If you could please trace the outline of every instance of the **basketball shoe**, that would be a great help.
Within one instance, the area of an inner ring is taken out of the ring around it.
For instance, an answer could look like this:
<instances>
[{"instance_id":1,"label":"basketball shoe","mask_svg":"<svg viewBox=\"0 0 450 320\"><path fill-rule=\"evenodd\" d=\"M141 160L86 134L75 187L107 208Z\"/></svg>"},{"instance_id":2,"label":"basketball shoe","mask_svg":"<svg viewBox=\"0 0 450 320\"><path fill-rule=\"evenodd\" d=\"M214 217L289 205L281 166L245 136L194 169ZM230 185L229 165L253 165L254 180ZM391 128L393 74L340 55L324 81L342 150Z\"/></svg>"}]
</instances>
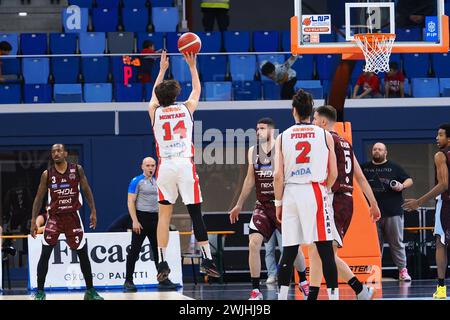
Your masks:
<instances>
[{"instance_id":1,"label":"basketball shoe","mask_svg":"<svg viewBox=\"0 0 450 320\"><path fill-rule=\"evenodd\" d=\"M309 282L307 281L302 281L304 282L300 282L298 286L299 286L300 291L302 292L304 296L304 300L307 300L307 298L309 294Z\"/></svg>"},{"instance_id":2,"label":"basketball shoe","mask_svg":"<svg viewBox=\"0 0 450 320\"><path fill-rule=\"evenodd\" d=\"M356 296L357 300L372 300L374 297L376 291L375 290L373 287L368 287L365 285L363 285L363 290Z\"/></svg>"},{"instance_id":3,"label":"basketball shoe","mask_svg":"<svg viewBox=\"0 0 450 320\"><path fill-rule=\"evenodd\" d=\"M157 278L158 282L162 282L167 279L169 274L171 271L166 261L162 261L158 264L157 269Z\"/></svg>"},{"instance_id":4,"label":"basketball shoe","mask_svg":"<svg viewBox=\"0 0 450 320\"><path fill-rule=\"evenodd\" d=\"M263 300L263 296L261 292L257 289L253 289L251 292L251 294L249 300Z\"/></svg>"},{"instance_id":5,"label":"basketball shoe","mask_svg":"<svg viewBox=\"0 0 450 320\"><path fill-rule=\"evenodd\" d=\"M400 270L399 275L399 281L404 281L408 282L411 281L411 278L409 274L408 275L408 271L407 268L404 268Z\"/></svg>"},{"instance_id":6,"label":"basketball shoe","mask_svg":"<svg viewBox=\"0 0 450 320\"><path fill-rule=\"evenodd\" d=\"M84 300L104 300L104 298L99 295L94 288L93 288L86 290L84 297Z\"/></svg>"},{"instance_id":7,"label":"basketball shoe","mask_svg":"<svg viewBox=\"0 0 450 320\"><path fill-rule=\"evenodd\" d=\"M206 274L211 277L218 278L221 276L221 275L217 269L217 268L213 260L209 259L203 259L200 268L200 273L202 273Z\"/></svg>"},{"instance_id":8,"label":"basketball shoe","mask_svg":"<svg viewBox=\"0 0 450 320\"><path fill-rule=\"evenodd\" d=\"M447 298L446 291L446 286L439 286L438 284L436 291L433 295L433 298L436 299L445 299Z\"/></svg>"},{"instance_id":9,"label":"basketball shoe","mask_svg":"<svg viewBox=\"0 0 450 320\"><path fill-rule=\"evenodd\" d=\"M46 300L46 295L44 291L42 290L37 290L37 291L34 295L34 300Z\"/></svg>"}]
</instances>

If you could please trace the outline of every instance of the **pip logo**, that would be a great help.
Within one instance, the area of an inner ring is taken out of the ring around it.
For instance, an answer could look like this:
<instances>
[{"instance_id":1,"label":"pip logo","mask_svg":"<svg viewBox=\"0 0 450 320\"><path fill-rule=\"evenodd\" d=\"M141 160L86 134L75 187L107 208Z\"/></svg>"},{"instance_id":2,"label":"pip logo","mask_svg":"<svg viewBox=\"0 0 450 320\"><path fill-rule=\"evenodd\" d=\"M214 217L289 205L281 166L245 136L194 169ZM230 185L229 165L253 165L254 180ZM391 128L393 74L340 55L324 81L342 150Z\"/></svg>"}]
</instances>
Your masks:
<instances>
[{"instance_id":1,"label":"pip logo","mask_svg":"<svg viewBox=\"0 0 450 320\"><path fill-rule=\"evenodd\" d=\"M133 59L129 56L123 56L124 72L123 71L124 81L124 85L128 87L129 81L133 75L133 73L132 66L134 66L139 67L141 64L139 59L137 58Z\"/></svg>"}]
</instances>

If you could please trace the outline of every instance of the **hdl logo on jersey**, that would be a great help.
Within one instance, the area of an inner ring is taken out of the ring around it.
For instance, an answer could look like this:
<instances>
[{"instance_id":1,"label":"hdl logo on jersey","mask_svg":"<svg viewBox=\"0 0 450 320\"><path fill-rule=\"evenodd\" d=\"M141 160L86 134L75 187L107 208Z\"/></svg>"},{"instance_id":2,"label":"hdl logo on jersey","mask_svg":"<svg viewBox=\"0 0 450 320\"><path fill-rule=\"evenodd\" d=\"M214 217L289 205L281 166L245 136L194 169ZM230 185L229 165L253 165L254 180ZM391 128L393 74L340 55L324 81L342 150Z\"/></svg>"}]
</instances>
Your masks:
<instances>
[{"instance_id":1,"label":"hdl logo on jersey","mask_svg":"<svg viewBox=\"0 0 450 320\"><path fill-rule=\"evenodd\" d=\"M438 18L435 16L427 16L426 19L425 24L424 35L425 41L433 42L437 42L439 39L438 40L439 31L438 22Z\"/></svg>"},{"instance_id":2,"label":"hdl logo on jersey","mask_svg":"<svg viewBox=\"0 0 450 320\"><path fill-rule=\"evenodd\" d=\"M304 35L307 34L331 34L331 15L303 15L302 18L302 30Z\"/></svg>"}]
</instances>

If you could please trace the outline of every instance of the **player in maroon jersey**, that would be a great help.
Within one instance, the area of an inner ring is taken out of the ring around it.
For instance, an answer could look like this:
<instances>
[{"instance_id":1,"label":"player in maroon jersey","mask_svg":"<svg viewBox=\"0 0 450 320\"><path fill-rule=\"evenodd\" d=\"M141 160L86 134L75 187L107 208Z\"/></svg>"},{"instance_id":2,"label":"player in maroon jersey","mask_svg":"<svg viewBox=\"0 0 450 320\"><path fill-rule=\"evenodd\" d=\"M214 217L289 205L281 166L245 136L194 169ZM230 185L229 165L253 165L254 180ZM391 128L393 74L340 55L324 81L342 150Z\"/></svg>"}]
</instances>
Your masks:
<instances>
[{"instance_id":1,"label":"player in maroon jersey","mask_svg":"<svg viewBox=\"0 0 450 320\"><path fill-rule=\"evenodd\" d=\"M276 229L281 229L281 226L277 220L275 214L273 180L274 162L275 151L274 147L275 143L274 133L275 125L272 119L268 118L258 120L257 127L258 144L249 148L248 157L249 164L247 173L240 196L235 207L230 212L230 221L233 225L239 219L238 217L244 203L255 186L257 200L255 204L255 208L249 226L249 265L253 289L249 300L263 300L263 296L259 289L261 266L260 252L263 241L268 241ZM300 247L299 253L295 262L295 266L299 274L300 281L299 286L305 297L308 295L309 284L306 278L306 267L303 254Z\"/></svg>"},{"instance_id":2,"label":"player in maroon jersey","mask_svg":"<svg viewBox=\"0 0 450 320\"><path fill-rule=\"evenodd\" d=\"M434 157L435 169L435 176L436 184L430 191L418 199L406 199L402 207L408 211L413 211L424 205L430 200L436 198L437 202L436 205L434 234L436 237L436 259L438 278L437 291L433 294L433 298L438 299L447 299L445 281L447 266L447 250L450 240L450 192L449 188L450 174L450 123L440 125L436 139L439 149Z\"/></svg>"},{"instance_id":3,"label":"player in maroon jersey","mask_svg":"<svg viewBox=\"0 0 450 320\"><path fill-rule=\"evenodd\" d=\"M353 148L349 142L334 131L334 127L337 120L337 113L334 107L327 105L316 109L314 115L314 124L328 130L332 135L334 142L334 147L337 160L338 177L331 190L330 199L332 199L332 205L336 227L343 241L343 239L350 225L353 213L353 177L355 177L370 205L370 217L374 223L379 219L381 214L377 202L370 186L365 177L353 152ZM374 294L373 288L365 287L355 276L347 264L337 256L337 243L334 244L335 258L339 277L349 284L354 291L358 299L363 300L371 299ZM314 271L318 275L313 279L322 279L321 268L315 268ZM311 280L311 287L320 286L320 282L316 283Z\"/></svg>"},{"instance_id":4,"label":"player in maroon jersey","mask_svg":"<svg viewBox=\"0 0 450 320\"><path fill-rule=\"evenodd\" d=\"M38 290L34 296L35 300L45 300L46 296L44 290L45 279L48 271L48 263L54 247L57 243L60 234L64 232L69 247L77 252L80 261L80 265L86 284L85 300L103 300L94 289L91 265L89 259L83 225L78 211L82 205L80 186L87 200L91 212L90 219L90 228L95 229L97 221L94 199L82 166L67 162L67 152L63 144L54 144L51 149L51 156L54 164L43 172L32 209L31 234L35 239L37 231L36 219L42 205L43 198L47 192L49 196L47 208L48 212L48 219L45 226L42 249L37 271Z\"/></svg>"}]
</instances>

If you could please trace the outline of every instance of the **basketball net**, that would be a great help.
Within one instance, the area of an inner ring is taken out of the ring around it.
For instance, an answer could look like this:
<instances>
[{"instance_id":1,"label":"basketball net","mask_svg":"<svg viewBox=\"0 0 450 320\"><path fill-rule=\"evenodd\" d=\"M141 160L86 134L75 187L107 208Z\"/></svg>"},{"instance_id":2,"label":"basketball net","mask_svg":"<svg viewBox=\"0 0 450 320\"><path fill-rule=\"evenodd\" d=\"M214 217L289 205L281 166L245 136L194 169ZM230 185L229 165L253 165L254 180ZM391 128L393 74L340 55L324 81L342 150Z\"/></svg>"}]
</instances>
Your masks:
<instances>
[{"instance_id":1,"label":"basketball net","mask_svg":"<svg viewBox=\"0 0 450 320\"><path fill-rule=\"evenodd\" d=\"M364 55L366 62L364 70L366 72L375 72L373 73L387 72L390 70L389 65L389 60L392 50L396 35L395 34L377 33L368 33L366 34L356 34L354 37L357 44L362 51Z\"/></svg>"}]
</instances>

